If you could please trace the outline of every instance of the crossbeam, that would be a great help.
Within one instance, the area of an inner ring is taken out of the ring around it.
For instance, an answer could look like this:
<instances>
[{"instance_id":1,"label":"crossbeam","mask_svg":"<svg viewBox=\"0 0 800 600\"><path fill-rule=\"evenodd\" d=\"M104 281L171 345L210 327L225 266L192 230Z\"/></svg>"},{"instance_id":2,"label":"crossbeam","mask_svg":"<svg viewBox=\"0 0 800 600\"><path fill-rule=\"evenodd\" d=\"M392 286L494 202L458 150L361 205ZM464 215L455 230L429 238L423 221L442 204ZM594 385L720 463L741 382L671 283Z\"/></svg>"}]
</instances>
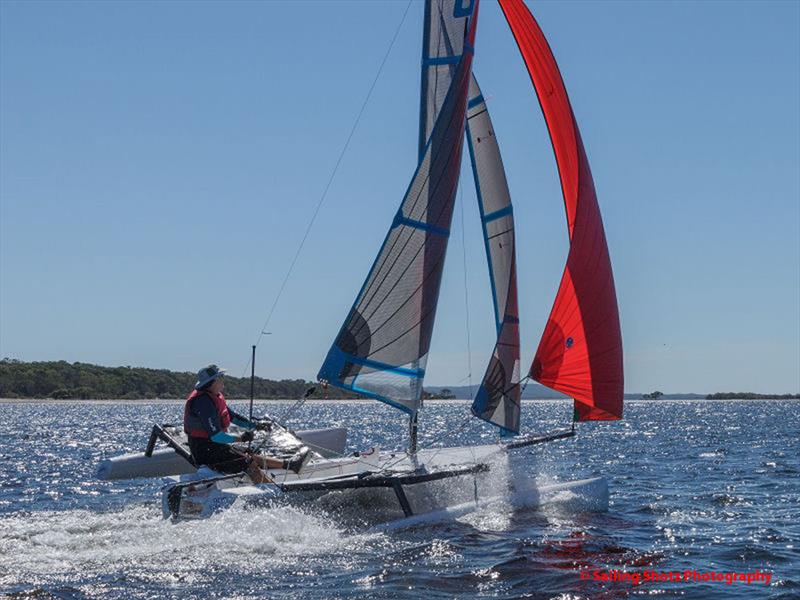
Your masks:
<instances>
[{"instance_id":1,"label":"crossbeam","mask_svg":"<svg viewBox=\"0 0 800 600\"><path fill-rule=\"evenodd\" d=\"M147 458L151 457L156 444L159 439L163 441L179 455L186 460L193 466L198 466L191 455L180 443L167 433L165 429L168 425L162 426L155 424L152 429L150 437L144 454Z\"/></svg>"},{"instance_id":2,"label":"crossbeam","mask_svg":"<svg viewBox=\"0 0 800 600\"><path fill-rule=\"evenodd\" d=\"M472 474L489 470L489 466L485 464L477 464L464 467L459 467L455 469L424 473L414 472L405 474L389 473L385 474L375 473L360 474L350 477L312 481L291 481L279 484L280 489L285 492L298 491L333 490L384 487L393 487L397 484L402 485L410 485Z\"/></svg>"},{"instance_id":3,"label":"crossbeam","mask_svg":"<svg viewBox=\"0 0 800 600\"><path fill-rule=\"evenodd\" d=\"M505 444L507 450L520 448L562 439L570 438L575 436L575 429L567 431L553 434L546 436L523 439Z\"/></svg>"}]
</instances>

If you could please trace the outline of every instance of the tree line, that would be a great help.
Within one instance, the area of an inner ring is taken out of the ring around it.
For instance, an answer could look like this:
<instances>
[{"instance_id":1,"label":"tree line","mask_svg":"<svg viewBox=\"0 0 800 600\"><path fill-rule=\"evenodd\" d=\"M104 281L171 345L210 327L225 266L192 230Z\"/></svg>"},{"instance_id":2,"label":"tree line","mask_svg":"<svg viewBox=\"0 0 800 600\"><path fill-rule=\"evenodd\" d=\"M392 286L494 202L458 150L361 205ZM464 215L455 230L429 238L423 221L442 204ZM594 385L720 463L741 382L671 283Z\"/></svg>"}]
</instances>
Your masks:
<instances>
[{"instance_id":1,"label":"tree line","mask_svg":"<svg viewBox=\"0 0 800 600\"><path fill-rule=\"evenodd\" d=\"M719 392L706 395L704 398L708 400L748 399L800 399L800 395L796 394L760 394L749 392ZM662 398L670 399L675 398L683 398L679 395L665 396L665 394L659 391L653 391L653 392L641 395L641 399L654 400L658 400ZM699 398L699 396L693 396Z\"/></svg>"},{"instance_id":2,"label":"tree line","mask_svg":"<svg viewBox=\"0 0 800 600\"><path fill-rule=\"evenodd\" d=\"M712 400L739 399L796 399L800 398L800 395L796 394L785 394L781 395L771 394L760 394L749 392L721 392L707 395L705 399Z\"/></svg>"},{"instance_id":3,"label":"tree line","mask_svg":"<svg viewBox=\"0 0 800 600\"><path fill-rule=\"evenodd\" d=\"M26 362L5 358L0 363L0 398L104 399L174 399L185 398L193 388L196 381L195 373L125 366L117 367L106 367L85 363L60 361L42 362ZM262 399L293 399L302 397L310 387L317 386L310 398L329 398L333 399L354 398L355 394L330 386L325 389L318 385L301 379L272 380L256 377L254 384L255 397ZM225 376L225 396L233 399L250 397L250 379Z\"/></svg>"}]
</instances>

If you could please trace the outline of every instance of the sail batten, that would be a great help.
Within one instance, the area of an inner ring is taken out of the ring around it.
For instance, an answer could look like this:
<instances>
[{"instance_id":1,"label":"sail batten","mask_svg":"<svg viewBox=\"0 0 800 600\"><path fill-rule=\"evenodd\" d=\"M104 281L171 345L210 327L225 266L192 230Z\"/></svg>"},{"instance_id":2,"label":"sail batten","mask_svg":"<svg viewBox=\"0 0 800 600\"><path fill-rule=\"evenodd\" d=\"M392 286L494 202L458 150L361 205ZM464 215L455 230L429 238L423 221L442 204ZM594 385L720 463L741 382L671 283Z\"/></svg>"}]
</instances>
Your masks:
<instances>
[{"instance_id":1,"label":"sail batten","mask_svg":"<svg viewBox=\"0 0 800 600\"><path fill-rule=\"evenodd\" d=\"M477 81L473 75L470 85L467 119L467 138L480 215L489 272L497 337L496 343L472 406L472 414L497 426L506 433L518 433L520 420L520 351L518 305L516 282L515 236L512 204L502 160L488 109Z\"/></svg>"},{"instance_id":2,"label":"sail batten","mask_svg":"<svg viewBox=\"0 0 800 600\"><path fill-rule=\"evenodd\" d=\"M517 43L527 68L548 128L559 171L570 242L570 248L559 288L529 373L537 382L574 397L575 420L612 420L621 418L623 401L623 375L621 331L611 263L593 180L581 137L558 66L543 33L522 0L500 0L500 5Z\"/></svg>"},{"instance_id":3,"label":"sail batten","mask_svg":"<svg viewBox=\"0 0 800 600\"><path fill-rule=\"evenodd\" d=\"M462 0L448 1L425 7L431 15L438 11L437 19L425 19L438 25L437 41L445 31L448 41L425 50L427 58L448 59L443 65L430 65L437 75L422 90L424 115L421 119L420 157L417 167L374 263L318 375L321 380L377 399L415 415L421 400L422 384L435 316L460 169L468 88L471 69L478 0L470 0L470 10L463 11ZM438 84L446 85L443 94Z\"/></svg>"}]
</instances>

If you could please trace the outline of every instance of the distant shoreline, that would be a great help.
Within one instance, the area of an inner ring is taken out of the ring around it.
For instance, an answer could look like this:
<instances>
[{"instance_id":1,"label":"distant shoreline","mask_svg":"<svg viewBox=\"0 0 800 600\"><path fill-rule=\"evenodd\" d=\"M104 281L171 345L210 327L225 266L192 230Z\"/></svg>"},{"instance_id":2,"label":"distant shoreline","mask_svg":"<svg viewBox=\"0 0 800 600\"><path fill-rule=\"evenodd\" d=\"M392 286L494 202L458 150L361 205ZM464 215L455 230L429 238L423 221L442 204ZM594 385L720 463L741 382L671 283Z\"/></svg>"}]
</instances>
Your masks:
<instances>
[{"instance_id":1,"label":"distant shoreline","mask_svg":"<svg viewBox=\"0 0 800 600\"><path fill-rule=\"evenodd\" d=\"M102 400L140 402L144 400L182 402L197 380L195 373L125 366L109 367L85 363L58 361L28 362L5 358L0 361L0 396L10 401L85 400L94 402ZM226 396L230 399L248 399L253 392L261 401L304 398L319 401L353 400L354 391L300 379L273 380L257 377L251 382L250 378L227 375L225 381ZM669 393L656 391L649 393L624 393L624 401L723 400L733 399L752 400L779 400L800 398L799 394L761 394L753 392L717 392L710 394L698 394L689 392ZM476 390L475 386L454 386L446 387L430 385L424 388L422 395L424 401L472 398ZM571 400L568 396L537 383L528 383L521 391L523 400Z\"/></svg>"},{"instance_id":2,"label":"distant shoreline","mask_svg":"<svg viewBox=\"0 0 800 600\"><path fill-rule=\"evenodd\" d=\"M111 403L136 404L140 403L157 404L183 404L186 399L161 399L157 398L127 399L109 399L105 398L93 399L65 399L43 398L0 398L0 404L64 404L93 403ZM784 397L747 399L739 398L727 398L711 399L692 397L685 398L651 399L625 399L626 404L634 403L641 404L684 402L729 402L792 401L797 402L800 398L795 397L789 398ZM307 404L346 403L376 403L376 400L361 398L311 399L306 401ZM473 399L428 399L425 403L448 404L470 403ZM522 404L535 403L570 402L571 399L540 398L542 399L523 399ZM258 404L283 403L295 403L298 399L255 399L254 402ZM250 402L245 398L228 398L228 402Z\"/></svg>"}]
</instances>

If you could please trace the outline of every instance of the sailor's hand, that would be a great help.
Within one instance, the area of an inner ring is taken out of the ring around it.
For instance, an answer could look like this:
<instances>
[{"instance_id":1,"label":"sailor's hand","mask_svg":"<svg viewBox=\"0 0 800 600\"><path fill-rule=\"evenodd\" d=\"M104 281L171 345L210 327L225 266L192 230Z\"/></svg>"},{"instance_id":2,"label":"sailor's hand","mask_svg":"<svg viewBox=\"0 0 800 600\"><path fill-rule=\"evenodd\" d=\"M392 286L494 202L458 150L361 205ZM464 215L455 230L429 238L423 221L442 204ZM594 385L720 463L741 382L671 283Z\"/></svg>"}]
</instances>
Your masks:
<instances>
[{"instance_id":1,"label":"sailor's hand","mask_svg":"<svg viewBox=\"0 0 800 600\"><path fill-rule=\"evenodd\" d=\"M245 442L249 442L253 440L254 436L253 432L248 430L241 434L240 439L240 441Z\"/></svg>"}]
</instances>

